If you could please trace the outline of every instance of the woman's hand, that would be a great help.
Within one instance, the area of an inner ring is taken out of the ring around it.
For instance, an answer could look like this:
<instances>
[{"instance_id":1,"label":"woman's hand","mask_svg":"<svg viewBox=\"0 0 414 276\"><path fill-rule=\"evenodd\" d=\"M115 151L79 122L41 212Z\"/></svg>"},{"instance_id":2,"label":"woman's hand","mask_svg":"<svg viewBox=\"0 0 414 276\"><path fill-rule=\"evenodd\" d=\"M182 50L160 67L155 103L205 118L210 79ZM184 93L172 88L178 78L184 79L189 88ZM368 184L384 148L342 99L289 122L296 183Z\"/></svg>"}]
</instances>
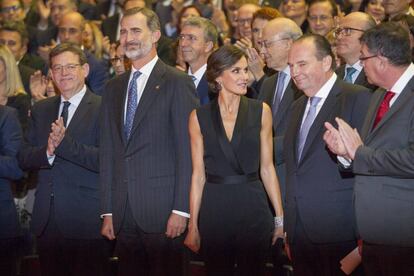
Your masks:
<instances>
[{"instance_id":1,"label":"woman's hand","mask_svg":"<svg viewBox=\"0 0 414 276\"><path fill-rule=\"evenodd\" d=\"M283 226L279 226L281 227L276 227L274 230L272 240L272 244L273 246L276 242L278 238L284 239L285 237L283 230Z\"/></svg>"},{"instance_id":2,"label":"woman's hand","mask_svg":"<svg viewBox=\"0 0 414 276\"><path fill-rule=\"evenodd\" d=\"M194 228L189 228L187 235L184 241L185 246L186 246L192 251L196 253L198 253L200 248L200 235L198 229Z\"/></svg>"}]
</instances>

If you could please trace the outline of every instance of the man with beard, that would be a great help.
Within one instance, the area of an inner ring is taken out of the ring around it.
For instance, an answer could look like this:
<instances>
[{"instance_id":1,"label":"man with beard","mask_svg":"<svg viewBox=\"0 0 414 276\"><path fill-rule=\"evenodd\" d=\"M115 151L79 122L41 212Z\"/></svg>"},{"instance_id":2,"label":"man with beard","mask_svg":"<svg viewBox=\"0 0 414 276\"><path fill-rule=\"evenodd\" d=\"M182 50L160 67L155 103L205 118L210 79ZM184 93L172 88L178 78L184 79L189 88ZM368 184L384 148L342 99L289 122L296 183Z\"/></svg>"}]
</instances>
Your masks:
<instances>
[{"instance_id":1,"label":"man with beard","mask_svg":"<svg viewBox=\"0 0 414 276\"><path fill-rule=\"evenodd\" d=\"M192 77L197 90L197 94L201 105L208 103L213 96L209 92L208 85L205 72L207 68L207 60L210 55L217 45L218 33L216 28L210 20L199 17L191 17L183 23L181 34L179 36L179 49L185 62L189 64L188 74Z\"/></svg>"},{"instance_id":2,"label":"man with beard","mask_svg":"<svg viewBox=\"0 0 414 276\"><path fill-rule=\"evenodd\" d=\"M194 85L190 77L163 63L157 56L156 45L160 37L160 25L157 15L151 10L144 8L134 8L125 11L120 27L120 42L132 64L132 70L108 82L104 93L101 126L100 169L102 196L102 213L104 218L101 233L110 240L117 238L116 252L119 257L118 275L182 275L182 256L183 250L182 235L186 228L189 207L188 203L191 172L191 161L188 128L189 113L198 105Z\"/></svg>"}]
</instances>

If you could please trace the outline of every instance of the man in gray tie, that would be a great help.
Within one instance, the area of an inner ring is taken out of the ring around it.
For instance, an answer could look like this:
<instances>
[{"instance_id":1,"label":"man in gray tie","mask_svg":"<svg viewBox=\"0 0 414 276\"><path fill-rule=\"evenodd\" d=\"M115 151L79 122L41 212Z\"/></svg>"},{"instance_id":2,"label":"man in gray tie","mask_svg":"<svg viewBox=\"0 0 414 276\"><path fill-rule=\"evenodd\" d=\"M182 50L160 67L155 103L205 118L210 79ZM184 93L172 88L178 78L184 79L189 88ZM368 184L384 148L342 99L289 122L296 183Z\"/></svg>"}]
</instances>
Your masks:
<instances>
[{"instance_id":1,"label":"man in gray tie","mask_svg":"<svg viewBox=\"0 0 414 276\"><path fill-rule=\"evenodd\" d=\"M334 73L335 67L334 56L328 41L324 37L317 35L307 35L294 42L289 53L288 61L292 78L298 88L306 94L293 103L290 118L284 139L284 156L286 164L286 191L285 214L285 228L290 247L293 266L296 275L313 275L324 276L341 274L339 261L356 247L356 240L354 218L352 208L353 180L352 175L343 175L338 169L336 160L326 148L322 136L324 132L324 121L334 121L335 116L345 116L351 123L353 127L359 128L362 124L371 94L368 89L344 82Z\"/></svg>"},{"instance_id":2,"label":"man in gray tie","mask_svg":"<svg viewBox=\"0 0 414 276\"><path fill-rule=\"evenodd\" d=\"M344 60L346 64L339 67L336 71L338 77L343 79L347 82L361 85L375 91L375 85L369 84L365 75L363 67L359 60L361 48L360 38L366 30L373 28L376 24L375 20L368 14L360 12L353 12L342 18L338 27L334 32L334 35L336 39L336 46L337 54Z\"/></svg>"}]
</instances>

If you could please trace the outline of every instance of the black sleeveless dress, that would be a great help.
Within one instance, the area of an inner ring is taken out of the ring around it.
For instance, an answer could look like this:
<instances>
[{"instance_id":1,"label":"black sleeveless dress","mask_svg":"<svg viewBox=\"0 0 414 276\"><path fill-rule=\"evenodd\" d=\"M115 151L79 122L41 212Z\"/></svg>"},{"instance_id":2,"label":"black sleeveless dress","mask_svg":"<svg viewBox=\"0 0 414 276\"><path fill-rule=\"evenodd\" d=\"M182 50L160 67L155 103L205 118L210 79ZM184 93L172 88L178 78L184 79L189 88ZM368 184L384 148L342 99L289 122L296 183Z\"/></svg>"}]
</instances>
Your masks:
<instances>
[{"instance_id":1,"label":"black sleeveless dress","mask_svg":"<svg viewBox=\"0 0 414 276\"><path fill-rule=\"evenodd\" d=\"M273 219L263 185L259 178L260 154L260 138L262 111L262 103L242 96L231 142L226 136L219 109L217 99L210 103L197 109L197 115L204 143L204 159L206 178L199 215L199 229L201 237L201 251L204 256L208 275L233 275L234 263L237 263L237 275L258 275L263 267L264 257L270 247L273 225Z\"/></svg>"}]
</instances>

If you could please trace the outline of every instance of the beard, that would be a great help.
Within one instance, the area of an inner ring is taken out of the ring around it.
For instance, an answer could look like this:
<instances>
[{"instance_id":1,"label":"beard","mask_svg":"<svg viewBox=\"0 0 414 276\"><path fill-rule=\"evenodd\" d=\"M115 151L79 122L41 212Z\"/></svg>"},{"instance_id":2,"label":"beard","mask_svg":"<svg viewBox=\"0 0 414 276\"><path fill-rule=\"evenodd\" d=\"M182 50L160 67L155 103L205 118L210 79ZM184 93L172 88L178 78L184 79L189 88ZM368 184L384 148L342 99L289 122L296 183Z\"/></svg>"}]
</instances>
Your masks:
<instances>
[{"instance_id":1,"label":"beard","mask_svg":"<svg viewBox=\"0 0 414 276\"><path fill-rule=\"evenodd\" d=\"M150 42L143 41L139 42L132 42L128 43L124 46L124 50L125 54L130 60L134 60L139 59L144 57L150 52L152 48L152 43Z\"/></svg>"}]
</instances>

